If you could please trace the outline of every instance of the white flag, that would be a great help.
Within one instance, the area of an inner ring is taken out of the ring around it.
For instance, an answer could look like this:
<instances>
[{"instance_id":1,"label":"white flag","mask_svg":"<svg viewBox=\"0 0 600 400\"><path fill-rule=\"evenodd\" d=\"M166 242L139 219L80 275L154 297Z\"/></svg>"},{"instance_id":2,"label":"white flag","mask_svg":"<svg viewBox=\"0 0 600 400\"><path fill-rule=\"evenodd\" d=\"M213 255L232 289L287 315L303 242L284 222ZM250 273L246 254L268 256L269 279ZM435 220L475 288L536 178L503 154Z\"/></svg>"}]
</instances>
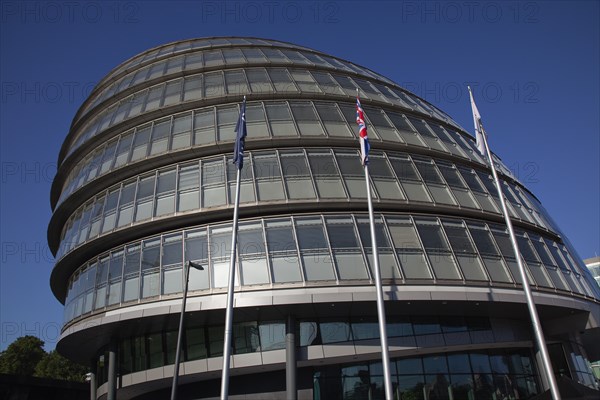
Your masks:
<instances>
[{"instance_id":1,"label":"white flag","mask_svg":"<svg viewBox=\"0 0 600 400\"><path fill-rule=\"evenodd\" d=\"M484 140L483 136L485 133L482 125L481 118L473 97L470 87L468 87L474 122L475 131L476 135L476 144L477 148L481 155L485 156L486 154Z\"/></svg>"}]
</instances>

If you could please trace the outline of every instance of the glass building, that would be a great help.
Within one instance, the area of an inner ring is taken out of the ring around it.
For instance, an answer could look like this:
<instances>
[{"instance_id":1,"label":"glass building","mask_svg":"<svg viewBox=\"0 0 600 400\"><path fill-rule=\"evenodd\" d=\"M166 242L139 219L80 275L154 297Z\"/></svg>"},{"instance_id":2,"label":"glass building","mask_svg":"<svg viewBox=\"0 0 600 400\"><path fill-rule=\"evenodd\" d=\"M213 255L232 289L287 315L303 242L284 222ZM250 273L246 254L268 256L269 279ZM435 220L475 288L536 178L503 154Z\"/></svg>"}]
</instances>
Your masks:
<instances>
[{"instance_id":1,"label":"glass building","mask_svg":"<svg viewBox=\"0 0 600 400\"><path fill-rule=\"evenodd\" d=\"M64 326L56 349L68 358L91 367L96 398L142 399L167 398L171 387L183 283L182 265L189 259L205 266L205 271L191 270L179 394L180 399L207 399L219 396L235 178L236 170L231 161L240 102L247 95L247 150L242 176L230 397L234 399L285 398L287 389L301 399L383 399L383 382L364 174L360 163L354 105L357 87L365 112L371 146L370 167L377 237L385 299L394 392L397 399L527 399L546 390L518 271L489 167L475 149L474 139L444 112L368 68L308 48L274 40L224 37L181 41L154 48L125 61L101 80L76 114L59 155L59 167L50 192L53 213L48 230L48 243L56 258L50 281L54 295L64 306ZM600 333L600 289L573 248L535 196L496 158L505 194L556 373L593 388L595 384L587 360L600 359L600 348L593 336ZM295 376L294 386L286 388L286 370Z\"/></svg>"}]
</instances>

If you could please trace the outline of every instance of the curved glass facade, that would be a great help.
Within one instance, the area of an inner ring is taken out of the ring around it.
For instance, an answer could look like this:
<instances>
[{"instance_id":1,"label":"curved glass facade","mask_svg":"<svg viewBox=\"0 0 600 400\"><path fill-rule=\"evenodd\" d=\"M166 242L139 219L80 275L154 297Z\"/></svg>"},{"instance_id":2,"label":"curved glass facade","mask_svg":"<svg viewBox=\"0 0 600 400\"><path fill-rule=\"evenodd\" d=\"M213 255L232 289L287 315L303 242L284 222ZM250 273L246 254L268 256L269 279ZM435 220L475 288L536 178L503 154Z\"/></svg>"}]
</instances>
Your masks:
<instances>
[{"instance_id":1,"label":"curved glass facade","mask_svg":"<svg viewBox=\"0 0 600 400\"><path fill-rule=\"evenodd\" d=\"M65 311L65 322L86 314L100 312L108 308L181 294L183 286L182 266L185 260L195 261L207 267L205 272L191 271L189 291L222 291L226 286L230 253L231 223L211 225L158 235L115 248L94 258L74 272L69 282ZM367 214L328 214L240 221L236 285L255 290L329 280L328 285L371 283L373 278L371 244ZM397 284L430 283L490 285L508 286L521 282L506 230L502 225L455 218L386 214L378 216L376 225L382 277ZM532 232L516 231L520 247L526 261L531 286L541 288L550 288L586 296L593 293L579 273L565 246Z\"/></svg>"},{"instance_id":2,"label":"curved glass facade","mask_svg":"<svg viewBox=\"0 0 600 400\"><path fill-rule=\"evenodd\" d=\"M369 297L374 287L373 253L368 220L364 171L359 161L355 98L358 88L371 141L370 185L376 211L376 232L383 282L390 290L389 336L399 347L394 352L394 389L396 398L470 398L528 398L541 392L516 261L503 221L490 168L479 154L470 135L442 111L368 68L304 47L278 41L253 38L205 38L167 44L135 56L114 69L100 82L76 114L59 156L59 168L50 193L53 212L48 231L49 245L57 260L50 279L53 293L65 306L65 323L57 349L74 360L98 366L98 399L107 392L107 352L116 353L119 399L161 398L173 362L176 336L172 307L181 303L184 263L195 260L206 268L202 271L190 270L190 324L184 336L185 363L203 362L186 368L189 386L201 381L209 398L222 347L224 295L231 253L231 219L236 170L231 161L240 102L247 95L246 117L248 134L241 178L240 220L235 285L243 306L234 315L234 353L236 374L252 381L266 365L270 371L284 371L285 332L297 318L295 347L302 372L299 379L305 398L380 398L382 381L374 300ZM587 358L571 318L581 318L580 326L590 325L589 310L599 306L600 291L565 237L537 199L496 156L496 163L534 297L544 300L541 310L553 326L551 340L574 354L575 359L563 363L573 376L587 373L578 360ZM252 398L275 398L282 392L280 379L275 379ZM439 304L450 304L453 315L440 314ZM414 311L402 307L411 303L419 305ZM504 351L491 349L506 344Z\"/></svg>"},{"instance_id":3,"label":"curved glass facade","mask_svg":"<svg viewBox=\"0 0 600 400\"><path fill-rule=\"evenodd\" d=\"M236 171L230 156L219 155L168 166L129 178L95 195L73 211L63 228L57 259L61 258L70 251L89 241L117 230L165 217L191 212L203 212L232 205ZM307 150L300 148L289 148L276 151L270 150L248 152L247 161L242 173L242 186L240 203L244 206L296 202L363 201L366 197L364 178L356 150L319 148ZM405 153L373 151L371 155L373 197L379 203L450 207L459 210L474 210L498 215L501 209L491 175L486 171L439 159ZM511 216L517 221L534 225L549 232L553 231L552 223L528 192L516 184L505 181L505 191ZM144 151L153 146L143 143ZM132 153L136 154L138 148L133 148Z\"/></svg>"}]
</instances>

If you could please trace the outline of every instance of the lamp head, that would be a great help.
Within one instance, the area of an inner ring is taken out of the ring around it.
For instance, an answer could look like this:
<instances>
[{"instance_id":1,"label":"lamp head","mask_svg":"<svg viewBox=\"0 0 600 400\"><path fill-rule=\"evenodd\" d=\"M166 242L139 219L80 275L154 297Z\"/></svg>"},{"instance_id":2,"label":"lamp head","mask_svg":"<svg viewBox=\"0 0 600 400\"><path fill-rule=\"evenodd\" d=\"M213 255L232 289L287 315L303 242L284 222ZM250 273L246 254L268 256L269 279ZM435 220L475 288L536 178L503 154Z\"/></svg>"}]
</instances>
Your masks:
<instances>
[{"instance_id":1,"label":"lamp head","mask_svg":"<svg viewBox=\"0 0 600 400\"><path fill-rule=\"evenodd\" d=\"M204 270L204 268L201 264L192 262L193 261L188 261L189 268L190 267L192 267L198 270Z\"/></svg>"}]
</instances>

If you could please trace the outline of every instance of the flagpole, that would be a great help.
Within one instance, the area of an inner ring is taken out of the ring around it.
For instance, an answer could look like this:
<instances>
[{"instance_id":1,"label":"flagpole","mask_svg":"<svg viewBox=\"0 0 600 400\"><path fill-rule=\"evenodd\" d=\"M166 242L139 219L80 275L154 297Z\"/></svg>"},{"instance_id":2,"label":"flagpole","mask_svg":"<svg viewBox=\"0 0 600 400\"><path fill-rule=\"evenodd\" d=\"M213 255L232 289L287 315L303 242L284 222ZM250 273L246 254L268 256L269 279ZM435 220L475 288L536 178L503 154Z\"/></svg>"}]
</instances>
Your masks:
<instances>
[{"instance_id":1,"label":"flagpole","mask_svg":"<svg viewBox=\"0 0 600 400\"><path fill-rule=\"evenodd\" d=\"M223 357L221 391L221 400L228 400L229 375L232 335L234 290L235 278L235 266L238 223L239 200L240 194L241 171L243 164L243 154L246 132L245 112L246 96L244 96L242 107L236 128L237 135L234 150L234 156L233 161L237 167L236 183L232 232L231 250L229 274L226 309L226 316L224 336Z\"/></svg>"},{"instance_id":2,"label":"flagpole","mask_svg":"<svg viewBox=\"0 0 600 400\"><path fill-rule=\"evenodd\" d=\"M386 318L381 279L379 262L379 258L375 227L369 172L367 158L367 154L363 154L364 159L364 168L367 196L369 216L370 227L371 245L373 253L377 303L378 322L380 335L384 379L385 395L386 400L392 400L393 396L391 378L391 374L389 352L387 337L386 322ZM360 123L366 123L357 119L360 131ZM357 101L359 93L357 87ZM366 124L364 129L366 130Z\"/></svg>"},{"instance_id":3,"label":"flagpole","mask_svg":"<svg viewBox=\"0 0 600 400\"><path fill-rule=\"evenodd\" d=\"M545 373L553 399L557 400L561 399L554 374L536 307L533 298L527 276L511 221L504 198L502 187L500 183L487 141L486 134L481 125L481 120L476 115L476 108L470 87L468 87L470 95L476 132L483 141L485 150L492 172L499 197L504 217L509 233L512 245L517 261L519 271L535 335L535 338L540 352Z\"/></svg>"},{"instance_id":4,"label":"flagpole","mask_svg":"<svg viewBox=\"0 0 600 400\"><path fill-rule=\"evenodd\" d=\"M234 289L235 275L235 262L237 239L238 215L240 187L241 176L240 169L238 169L236 179L236 187L234 213L233 219L231 253L226 308L226 318L224 336L223 359L221 390L221 400L228 400L229 373L231 350L233 314Z\"/></svg>"},{"instance_id":5,"label":"flagpole","mask_svg":"<svg viewBox=\"0 0 600 400\"><path fill-rule=\"evenodd\" d=\"M381 281L378 250L376 236L370 183L368 165L364 166L368 204L371 241L373 254L377 301L377 308L382 354L382 359L385 390L385 398L390 400L393 398L388 344L387 337L385 309L383 295L383 291Z\"/></svg>"}]
</instances>

